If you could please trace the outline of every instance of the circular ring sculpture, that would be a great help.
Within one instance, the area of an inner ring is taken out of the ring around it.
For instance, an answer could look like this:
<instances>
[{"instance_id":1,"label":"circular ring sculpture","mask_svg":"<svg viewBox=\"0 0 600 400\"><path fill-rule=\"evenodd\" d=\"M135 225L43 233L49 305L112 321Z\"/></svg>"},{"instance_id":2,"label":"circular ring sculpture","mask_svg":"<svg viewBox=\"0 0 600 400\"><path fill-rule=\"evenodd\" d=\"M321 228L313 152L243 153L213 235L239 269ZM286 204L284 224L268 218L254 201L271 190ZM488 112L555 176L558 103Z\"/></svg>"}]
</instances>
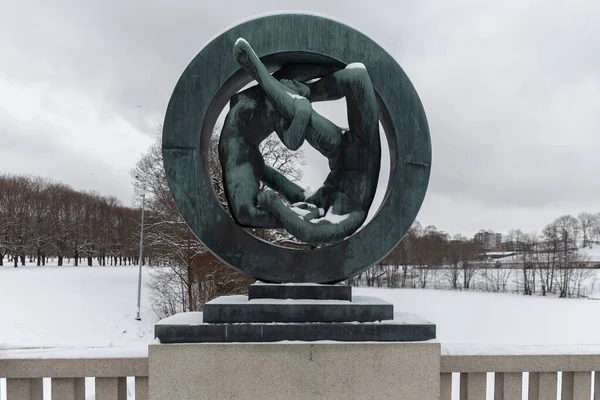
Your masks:
<instances>
[{"instance_id":1,"label":"circular ring sculpture","mask_svg":"<svg viewBox=\"0 0 600 400\"><path fill-rule=\"evenodd\" d=\"M301 282L334 283L356 275L379 262L398 244L413 223L422 204L429 180L431 161L431 143L425 112L415 89L397 62L382 48L363 34L341 23L322 17L304 14L280 14L253 19L231 28L208 43L185 69L174 90L167 109L163 133L163 151L164 165L171 192L184 218L197 237L214 255L233 268L267 282ZM232 54L232 46L241 36L251 43L256 53L270 70L297 63L340 69L351 63L360 62L366 66L377 95L381 123L384 128L390 152L390 178L383 202L372 220L352 235L330 246L311 249L291 249L268 243L244 231L222 207L213 190L208 161L208 146L217 117L233 95L251 80L250 75L241 69Z\"/></svg>"}]
</instances>

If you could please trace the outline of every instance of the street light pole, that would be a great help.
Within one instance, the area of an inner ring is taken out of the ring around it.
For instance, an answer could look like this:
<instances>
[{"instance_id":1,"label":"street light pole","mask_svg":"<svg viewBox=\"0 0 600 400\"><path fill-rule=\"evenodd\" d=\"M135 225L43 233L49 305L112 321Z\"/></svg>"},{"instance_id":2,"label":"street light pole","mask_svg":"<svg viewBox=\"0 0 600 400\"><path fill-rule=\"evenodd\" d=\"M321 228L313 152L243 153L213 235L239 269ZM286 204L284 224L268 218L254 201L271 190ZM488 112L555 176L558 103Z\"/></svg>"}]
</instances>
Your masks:
<instances>
[{"instance_id":1,"label":"street light pole","mask_svg":"<svg viewBox=\"0 0 600 400\"><path fill-rule=\"evenodd\" d=\"M138 281L137 304L137 313L136 320L140 321L141 319L140 311L141 307L141 285L142 275L143 253L143 244L144 222L145 200L145 192L142 196L142 205L141 222L140 241L139 262L138 260L139 268Z\"/></svg>"}]
</instances>

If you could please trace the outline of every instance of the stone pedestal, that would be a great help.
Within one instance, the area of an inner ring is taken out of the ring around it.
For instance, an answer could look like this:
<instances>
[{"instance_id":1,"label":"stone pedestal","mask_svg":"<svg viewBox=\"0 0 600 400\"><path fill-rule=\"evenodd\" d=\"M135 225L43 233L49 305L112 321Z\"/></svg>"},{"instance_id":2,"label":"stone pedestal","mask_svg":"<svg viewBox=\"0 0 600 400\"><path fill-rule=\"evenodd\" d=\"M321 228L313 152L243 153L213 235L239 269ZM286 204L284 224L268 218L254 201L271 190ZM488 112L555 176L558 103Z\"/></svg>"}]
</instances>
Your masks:
<instances>
[{"instance_id":1,"label":"stone pedestal","mask_svg":"<svg viewBox=\"0 0 600 400\"><path fill-rule=\"evenodd\" d=\"M206 343L302 341L316 341L323 340L361 342L369 341L402 342L423 341L435 339L435 325L419 316L406 313L394 313L393 305L375 297L352 296L351 287L344 285L293 284L287 285L258 283L250 286L249 295L223 296L206 303L203 312L177 314L160 321L155 326L155 336L162 343Z\"/></svg>"},{"instance_id":2,"label":"stone pedestal","mask_svg":"<svg viewBox=\"0 0 600 400\"><path fill-rule=\"evenodd\" d=\"M395 313L392 319L383 321L367 322L307 322L267 323L247 322L209 323L203 322L203 312L186 312L169 317L158 322L155 326L155 336L162 344L187 343L216 343L251 342L308 341L320 341L324 340L356 342L373 341L383 342L420 341L435 339L435 325L416 315L405 313Z\"/></svg>"},{"instance_id":3,"label":"stone pedestal","mask_svg":"<svg viewBox=\"0 0 600 400\"><path fill-rule=\"evenodd\" d=\"M440 360L440 345L435 341L421 342L406 342L368 343L364 342L342 343L321 342L309 343L266 343L188 344L150 345L149 350L149 384L151 400L196 400L201 399L222 400L252 399L270 400L365 399L439 400Z\"/></svg>"},{"instance_id":4,"label":"stone pedestal","mask_svg":"<svg viewBox=\"0 0 600 400\"><path fill-rule=\"evenodd\" d=\"M311 283L279 284L257 282L249 286L248 296L249 300L262 299L302 299L325 300L341 300L352 301L352 287L345 284L338 284L328 285Z\"/></svg>"}]
</instances>

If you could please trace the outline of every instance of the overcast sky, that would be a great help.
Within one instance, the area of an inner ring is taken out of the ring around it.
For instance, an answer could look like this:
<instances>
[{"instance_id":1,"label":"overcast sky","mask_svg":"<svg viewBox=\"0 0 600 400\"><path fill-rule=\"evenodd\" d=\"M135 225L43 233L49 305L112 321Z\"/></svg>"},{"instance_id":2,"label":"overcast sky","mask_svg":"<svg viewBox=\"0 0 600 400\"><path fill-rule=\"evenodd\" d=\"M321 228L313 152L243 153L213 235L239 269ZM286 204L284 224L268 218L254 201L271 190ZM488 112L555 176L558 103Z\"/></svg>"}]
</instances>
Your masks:
<instances>
[{"instance_id":1,"label":"overcast sky","mask_svg":"<svg viewBox=\"0 0 600 400\"><path fill-rule=\"evenodd\" d=\"M128 172L154 139L154 132L162 120L171 92L183 69L212 36L238 21L263 12L300 10L329 15L360 29L392 54L410 77L425 106L432 136L433 164L429 190L418 220L452 233L473 234L482 227L504 232L513 227L538 231L562 213L600 212L600 1L578 1L373 1L173 1L159 0L48 1L0 0L0 172L42 175L84 189L116 196L129 205L133 194ZM314 177L315 167L306 170L307 183Z\"/></svg>"}]
</instances>

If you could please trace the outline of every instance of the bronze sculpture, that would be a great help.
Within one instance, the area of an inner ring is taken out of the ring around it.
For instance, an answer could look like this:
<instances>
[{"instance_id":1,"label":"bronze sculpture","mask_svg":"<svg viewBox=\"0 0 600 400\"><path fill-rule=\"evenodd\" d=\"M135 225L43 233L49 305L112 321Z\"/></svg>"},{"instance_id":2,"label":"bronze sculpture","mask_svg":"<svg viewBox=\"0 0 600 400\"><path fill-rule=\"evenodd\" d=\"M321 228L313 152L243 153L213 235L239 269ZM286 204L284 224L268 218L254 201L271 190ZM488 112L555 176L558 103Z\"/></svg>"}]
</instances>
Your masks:
<instances>
[{"instance_id":1,"label":"bronze sculpture","mask_svg":"<svg viewBox=\"0 0 600 400\"><path fill-rule=\"evenodd\" d=\"M378 109L374 91L366 68L361 63L354 63L344 69L330 73L311 83L304 83L294 79L277 79L271 75L246 40L239 38L233 46L235 58L259 84L233 96L220 138L219 151L228 201L234 219L241 225L249 227L273 228L282 226L298 239L312 245L338 241L352 234L364 222L376 190L381 155L378 121ZM257 145L274 131L278 134L283 144L291 150L297 150L305 140L328 159L331 171L322 187L308 197L304 190L264 162ZM337 126L313 110L311 102L335 100L346 97L349 127L345 129ZM259 179L272 189L259 192ZM279 75L285 74L285 68ZM289 203L283 201L278 194Z\"/></svg>"},{"instance_id":2,"label":"bronze sculpture","mask_svg":"<svg viewBox=\"0 0 600 400\"><path fill-rule=\"evenodd\" d=\"M206 247L227 264L262 281L334 283L355 275L380 261L399 242L414 220L425 196L431 165L431 145L426 117L420 100L411 82L393 57L369 38L344 24L321 17L303 14L277 14L253 19L235 26L212 39L190 63L179 79L168 106L163 133L163 154L167 178L176 203L189 226ZM329 160L330 171L325 183L314 195L307 196L301 188L264 164L257 146L274 131L288 148L297 149L305 140ZM218 202L213 188L207 149L217 118L228 102L231 106L220 140L220 157L229 205L228 211ZM383 128L390 151L390 176L382 203L369 222L364 223L375 193L380 163L379 123ZM285 228L305 243L321 245L299 250L275 245L250 234L242 227ZM345 97L348 107L349 130L339 128L312 110L312 103ZM254 78L259 85L242 90ZM260 181L270 189L259 193Z\"/></svg>"}]
</instances>

